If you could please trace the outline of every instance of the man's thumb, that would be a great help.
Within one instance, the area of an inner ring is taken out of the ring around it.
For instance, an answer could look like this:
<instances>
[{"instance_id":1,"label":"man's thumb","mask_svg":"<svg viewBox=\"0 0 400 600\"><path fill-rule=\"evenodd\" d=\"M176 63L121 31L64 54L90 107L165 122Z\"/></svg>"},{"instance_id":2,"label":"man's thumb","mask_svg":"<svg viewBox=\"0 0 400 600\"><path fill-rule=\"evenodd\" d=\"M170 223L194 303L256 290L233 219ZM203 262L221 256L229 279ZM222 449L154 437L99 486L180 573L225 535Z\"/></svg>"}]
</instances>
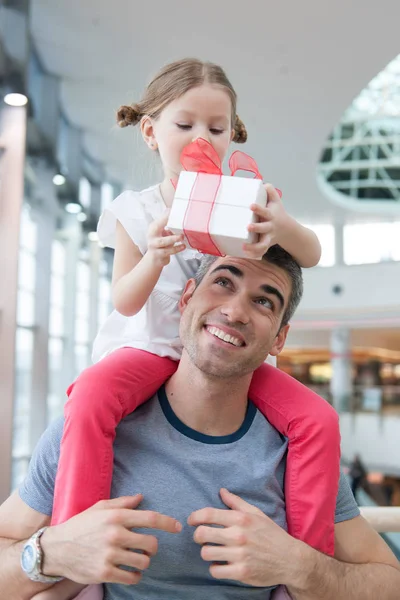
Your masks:
<instances>
[{"instance_id":1,"label":"man's thumb","mask_svg":"<svg viewBox=\"0 0 400 600\"><path fill-rule=\"evenodd\" d=\"M226 488L221 488L220 493L222 501L230 508L238 511L256 514L264 514L257 507L247 502L238 496L230 492Z\"/></svg>"},{"instance_id":2,"label":"man's thumb","mask_svg":"<svg viewBox=\"0 0 400 600\"><path fill-rule=\"evenodd\" d=\"M128 509L133 509L137 507L143 499L143 494L138 494L133 496L125 496L107 500L102 503L103 507L109 509L119 509L123 508ZM98 503L95 507L99 508Z\"/></svg>"}]
</instances>

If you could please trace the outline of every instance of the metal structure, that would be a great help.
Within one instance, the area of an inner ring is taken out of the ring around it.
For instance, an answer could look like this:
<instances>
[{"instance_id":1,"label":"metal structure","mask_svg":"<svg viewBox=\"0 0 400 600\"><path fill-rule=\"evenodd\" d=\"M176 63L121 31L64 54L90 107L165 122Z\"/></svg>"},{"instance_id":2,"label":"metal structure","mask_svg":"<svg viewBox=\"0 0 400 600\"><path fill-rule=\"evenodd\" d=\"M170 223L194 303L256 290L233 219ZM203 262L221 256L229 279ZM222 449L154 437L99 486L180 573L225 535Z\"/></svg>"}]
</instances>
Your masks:
<instances>
[{"instance_id":1,"label":"metal structure","mask_svg":"<svg viewBox=\"0 0 400 600\"><path fill-rule=\"evenodd\" d=\"M347 197L347 203L352 200L367 211L374 202L394 204L400 207L400 54L381 72L375 77L353 102L333 131L322 153L318 169L319 176L337 192Z\"/></svg>"}]
</instances>

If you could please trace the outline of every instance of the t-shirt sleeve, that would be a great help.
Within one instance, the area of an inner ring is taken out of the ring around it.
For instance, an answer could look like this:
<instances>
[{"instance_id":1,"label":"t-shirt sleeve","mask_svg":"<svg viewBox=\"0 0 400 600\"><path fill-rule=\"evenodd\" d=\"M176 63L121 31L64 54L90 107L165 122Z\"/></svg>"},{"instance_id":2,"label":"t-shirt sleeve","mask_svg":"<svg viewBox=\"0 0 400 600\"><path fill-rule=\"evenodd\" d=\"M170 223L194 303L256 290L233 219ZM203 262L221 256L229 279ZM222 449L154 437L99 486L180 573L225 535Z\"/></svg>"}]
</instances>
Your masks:
<instances>
[{"instance_id":1,"label":"t-shirt sleeve","mask_svg":"<svg viewBox=\"0 0 400 600\"><path fill-rule=\"evenodd\" d=\"M100 244L104 247L109 247L115 249L116 239L116 231L117 221L119 221L135 244L143 255L147 250L147 230L149 225L140 197L139 193L132 191L125 191L114 200L103 212L98 222L97 231Z\"/></svg>"},{"instance_id":2,"label":"t-shirt sleeve","mask_svg":"<svg viewBox=\"0 0 400 600\"><path fill-rule=\"evenodd\" d=\"M352 493L348 480L343 473L340 473L339 487L337 499L335 517L335 523L339 523L348 520L352 519L360 515L360 511Z\"/></svg>"},{"instance_id":3,"label":"t-shirt sleeve","mask_svg":"<svg viewBox=\"0 0 400 600\"><path fill-rule=\"evenodd\" d=\"M59 457L61 440L62 436L64 419L61 417L53 422L46 430L41 437L35 449L31 459L27 474L18 491L21 499L31 508L45 515L51 516L53 505L54 487Z\"/></svg>"}]
</instances>

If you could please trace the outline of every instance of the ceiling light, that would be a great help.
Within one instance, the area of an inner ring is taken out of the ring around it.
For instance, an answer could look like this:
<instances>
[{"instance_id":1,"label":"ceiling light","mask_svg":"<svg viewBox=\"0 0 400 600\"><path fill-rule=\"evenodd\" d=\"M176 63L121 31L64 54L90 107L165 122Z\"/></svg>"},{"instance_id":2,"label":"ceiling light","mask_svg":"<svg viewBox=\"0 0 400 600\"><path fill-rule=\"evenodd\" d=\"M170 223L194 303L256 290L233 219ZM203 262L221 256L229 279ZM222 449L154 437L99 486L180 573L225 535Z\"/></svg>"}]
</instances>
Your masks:
<instances>
[{"instance_id":1,"label":"ceiling light","mask_svg":"<svg viewBox=\"0 0 400 600\"><path fill-rule=\"evenodd\" d=\"M89 233L88 236L89 241L98 241L98 236L97 232L94 231Z\"/></svg>"},{"instance_id":2,"label":"ceiling light","mask_svg":"<svg viewBox=\"0 0 400 600\"><path fill-rule=\"evenodd\" d=\"M8 93L4 98L4 102L9 105L11 106L18 107L24 106L28 103L28 99L25 95L18 93Z\"/></svg>"},{"instance_id":3,"label":"ceiling light","mask_svg":"<svg viewBox=\"0 0 400 600\"><path fill-rule=\"evenodd\" d=\"M80 213L82 209L79 203L68 203L67 205L66 203L65 209L68 213L72 214L76 214Z\"/></svg>"},{"instance_id":4,"label":"ceiling light","mask_svg":"<svg viewBox=\"0 0 400 600\"><path fill-rule=\"evenodd\" d=\"M59 186L63 185L66 181L65 177L64 176L60 174L56 174L53 178L53 181L54 185Z\"/></svg>"},{"instance_id":5,"label":"ceiling light","mask_svg":"<svg viewBox=\"0 0 400 600\"><path fill-rule=\"evenodd\" d=\"M80 212L77 216L77 220L81 222L85 222L86 221L88 217L87 216L84 212Z\"/></svg>"}]
</instances>

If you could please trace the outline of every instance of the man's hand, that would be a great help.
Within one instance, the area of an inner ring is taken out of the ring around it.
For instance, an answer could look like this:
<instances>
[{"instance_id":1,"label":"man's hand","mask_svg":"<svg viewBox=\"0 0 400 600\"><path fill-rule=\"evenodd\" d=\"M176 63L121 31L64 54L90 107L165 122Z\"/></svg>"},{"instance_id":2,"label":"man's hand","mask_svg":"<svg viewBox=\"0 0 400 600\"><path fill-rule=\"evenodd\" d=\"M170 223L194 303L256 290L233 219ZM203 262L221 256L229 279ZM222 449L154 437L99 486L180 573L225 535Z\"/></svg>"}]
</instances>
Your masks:
<instances>
[{"instance_id":1,"label":"man's hand","mask_svg":"<svg viewBox=\"0 0 400 600\"><path fill-rule=\"evenodd\" d=\"M283 584L290 579L288 569L294 569L298 562L293 555L299 552L299 542L293 538L256 507L222 488L220 492L222 500L232 510L224 510L212 508L205 508L192 513L188 519L188 524L196 527L193 539L202 546L201 553L202 558L213 563L226 562L224 565L212 564L210 568L211 575L217 579L232 579L252 586L265 587ZM218 525L224 528L211 527L206 525ZM219 546L209 546L210 542Z\"/></svg>"},{"instance_id":2,"label":"man's hand","mask_svg":"<svg viewBox=\"0 0 400 600\"><path fill-rule=\"evenodd\" d=\"M99 502L89 509L62 524L50 528L42 535L42 545L44 556L43 573L47 575L59 575L83 584L88 584L108 582L130 585L139 583L142 573L123 570L121 565L143 571L150 566L150 558L156 554L158 549L158 541L154 535L132 532L131 528L150 528L178 534L181 530L181 524L174 518L151 511L136 510L143 498L141 494L131 497L124 497Z\"/></svg>"}]
</instances>

